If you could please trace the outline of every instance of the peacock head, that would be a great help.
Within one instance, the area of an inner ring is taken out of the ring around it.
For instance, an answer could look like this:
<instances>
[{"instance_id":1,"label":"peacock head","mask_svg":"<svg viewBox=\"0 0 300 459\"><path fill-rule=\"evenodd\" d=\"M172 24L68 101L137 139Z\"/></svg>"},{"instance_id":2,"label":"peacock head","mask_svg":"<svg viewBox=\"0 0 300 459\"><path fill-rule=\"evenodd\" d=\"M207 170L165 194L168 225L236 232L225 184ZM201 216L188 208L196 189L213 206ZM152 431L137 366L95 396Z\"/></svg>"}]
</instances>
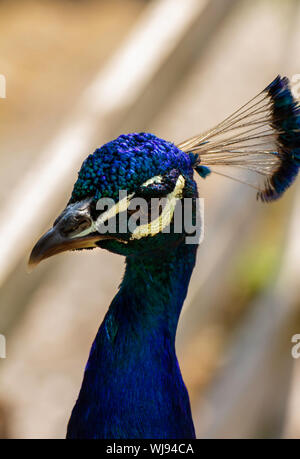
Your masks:
<instances>
[{"instance_id":1,"label":"peacock head","mask_svg":"<svg viewBox=\"0 0 300 459\"><path fill-rule=\"evenodd\" d=\"M134 133L121 136L98 149L86 158L82 165L70 199L67 206L54 222L53 226L37 243L32 251L29 263L33 265L46 258L63 251L89 249L99 247L127 256L150 252L163 249L176 245L195 230L197 188L193 176L193 156L185 153L171 143L148 133ZM190 220L186 226L183 222L186 217Z\"/></svg>"},{"instance_id":2,"label":"peacock head","mask_svg":"<svg viewBox=\"0 0 300 459\"><path fill-rule=\"evenodd\" d=\"M125 255L131 255L164 250L188 237L190 243L197 243L202 228L197 209L197 188L193 178L194 170L203 178L214 172L246 184L255 189L257 198L264 202L270 202L279 199L296 178L300 167L300 106L293 97L288 79L277 76L263 91L212 129L185 141L177 146L148 133L122 135L97 150L84 161L67 207L55 221L53 227L38 242L31 253L30 264L34 264L54 254L67 250L100 247ZM239 172L246 172L246 180L214 169L220 166L232 168ZM251 183L250 175L256 182ZM195 237L190 237L194 231Z\"/></svg>"}]
</instances>

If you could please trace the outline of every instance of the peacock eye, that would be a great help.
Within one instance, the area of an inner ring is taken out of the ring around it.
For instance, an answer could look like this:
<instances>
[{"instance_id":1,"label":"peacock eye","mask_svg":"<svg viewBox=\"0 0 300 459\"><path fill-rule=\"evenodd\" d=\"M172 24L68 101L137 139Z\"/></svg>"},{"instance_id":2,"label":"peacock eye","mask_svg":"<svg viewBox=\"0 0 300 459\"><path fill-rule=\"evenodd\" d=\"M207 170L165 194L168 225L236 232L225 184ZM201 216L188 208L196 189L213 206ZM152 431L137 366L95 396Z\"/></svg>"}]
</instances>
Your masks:
<instances>
[{"instance_id":1,"label":"peacock eye","mask_svg":"<svg viewBox=\"0 0 300 459\"><path fill-rule=\"evenodd\" d=\"M172 193L176 185L178 178L180 174L178 170L173 169L163 176L155 176L150 179L144 183L136 190L135 195L136 196L144 198L144 199L159 198L167 197L171 193Z\"/></svg>"}]
</instances>

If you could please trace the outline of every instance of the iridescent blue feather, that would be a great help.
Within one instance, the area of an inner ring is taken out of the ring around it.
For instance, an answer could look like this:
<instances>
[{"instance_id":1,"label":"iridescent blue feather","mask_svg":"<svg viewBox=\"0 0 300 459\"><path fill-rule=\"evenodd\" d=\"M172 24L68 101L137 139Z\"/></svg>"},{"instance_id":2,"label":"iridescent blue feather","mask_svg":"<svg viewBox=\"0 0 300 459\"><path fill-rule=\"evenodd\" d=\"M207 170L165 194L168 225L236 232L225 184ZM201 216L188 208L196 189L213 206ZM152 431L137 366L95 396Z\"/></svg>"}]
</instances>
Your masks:
<instances>
[{"instance_id":1,"label":"iridescent blue feather","mask_svg":"<svg viewBox=\"0 0 300 459\"><path fill-rule=\"evenodd\" d=\"M222 166L234 168L243 171L251 172L256 178L255 183L249 183L244 178L239 180L257 189L257 198L265 202L278 199L293 182L298 173L300 162L300 107L291 92L288 79L277 76L263 91L214 128L179 145L178 146L181 150L194 155L194 167L201 177L205 178L208 174L211 166ZM213 172L219 173L217 169L212 169ZM226 174L232 179L237 177Z\"/></svg>"},{"instance_id":2,"label":"iridescent blue feather","mask_svg":"<svg viewBox=\"0 0 300 459\"><path fill-rule=\"evenodd\" d=\"M273 112L271 125L278 133L277 142L278 140L278 154L281 159L281 164L271 177L269 186L258 195L264 201L270 201L279 198L288 187L292 184L298 173L300 162L300 108L296 101L294 100L289 87L289 80L285 77L281 79L279 75L265 90L269 95L272 101Z\"/></svg>"}]
</instances>

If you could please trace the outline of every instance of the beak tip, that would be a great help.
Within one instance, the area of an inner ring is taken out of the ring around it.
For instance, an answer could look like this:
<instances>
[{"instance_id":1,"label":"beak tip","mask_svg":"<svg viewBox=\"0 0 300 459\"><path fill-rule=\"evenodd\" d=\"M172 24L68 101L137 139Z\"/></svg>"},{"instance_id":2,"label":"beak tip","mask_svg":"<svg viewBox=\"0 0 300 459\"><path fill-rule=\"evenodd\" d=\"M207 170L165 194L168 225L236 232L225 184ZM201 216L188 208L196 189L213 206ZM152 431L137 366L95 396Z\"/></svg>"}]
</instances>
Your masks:
<instances>
[{"instance_id":1,"label":"beak tip","mask_svg":"<svg viewBox=\"0 0 300 459\"><path fill-rule=\"evenodd\" d=\"M76 238L71 238L63 237L57 229L53 227L40 238L37 242L33 248L31 252L27 263L27 267L26 271L29 273L42 261L52 256L57 254L68 250L72 250L78 248L92 248L96 247L95 242L102 236L98 235L95 238L95 235Z\"/></svg>"},{"instance_id":2,"label":"beak tip","mask_svg":"<svg viewBox=\"0 0 300 459\"><path fill-rule=\"evenodd\" d=\"M27 262L26 267L26 271L29 275L31 273L38 264L39 262L34 260L32 257L32 255L31 254Z\"/></svg>"}]
</instances>

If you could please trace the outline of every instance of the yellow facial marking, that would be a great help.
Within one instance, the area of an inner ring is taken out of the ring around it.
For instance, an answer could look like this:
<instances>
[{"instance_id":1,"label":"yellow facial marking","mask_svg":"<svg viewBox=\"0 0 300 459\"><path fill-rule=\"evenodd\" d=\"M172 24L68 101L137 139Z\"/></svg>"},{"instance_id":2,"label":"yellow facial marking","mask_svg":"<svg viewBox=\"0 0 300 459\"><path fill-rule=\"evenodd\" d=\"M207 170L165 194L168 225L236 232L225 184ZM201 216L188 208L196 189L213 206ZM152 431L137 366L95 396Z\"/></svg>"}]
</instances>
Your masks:
<instances>
[{"instance_id":1,"label":"yellow facial marking","mask_svg":"<svg viewBox=\"0 0 300 459\"><path fill-rule=\"evenodd\" d=\"M153 236L163 231L163 229L167 227L172 220L176 204L178 199L181 199L182 195L182 191L185 184L185 180L181 174L177 180L174 190L170 194L165 197L167 201L160 215L155 219L149 223L143 225L137 226L132 235L130 239L132 240L136 239L140 239L147 236Z\"/></svg>"}]
</instances>

